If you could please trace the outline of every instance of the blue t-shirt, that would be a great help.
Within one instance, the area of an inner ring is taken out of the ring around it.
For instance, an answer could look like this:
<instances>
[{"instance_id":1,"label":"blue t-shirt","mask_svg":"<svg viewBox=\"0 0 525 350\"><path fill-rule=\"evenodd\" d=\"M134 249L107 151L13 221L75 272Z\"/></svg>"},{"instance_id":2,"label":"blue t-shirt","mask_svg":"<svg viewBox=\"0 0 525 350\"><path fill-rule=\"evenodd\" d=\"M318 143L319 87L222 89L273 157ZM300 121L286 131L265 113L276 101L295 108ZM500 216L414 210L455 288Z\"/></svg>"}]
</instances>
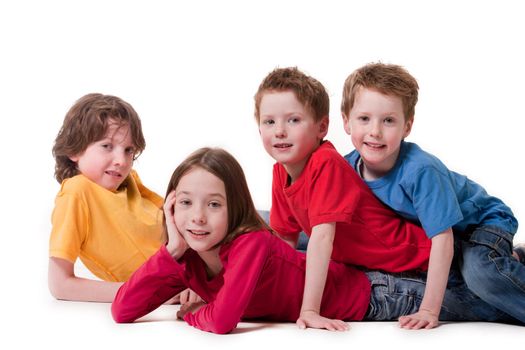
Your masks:
<instances>
[{"instance_id":1,"label":"blue t-shirt","mask_svg":"<svg viewBox=\"0 0 525 350\"><path fill-rule=\"evenodd\" d=\"M512 234L516 234L518 223L511 210L498 198L488 195L483 187L463 175L451 171L436 157L424 151L416 144L403 141L401 145L400 152L396 163L389 173L379 179L372 181L365 181L379 199L403 217L419 223L424 229L430 238L451 227L456 231L464 232L468 228L489 225L496 226ZM360 157L359 153L355 150L344 157L355 170L357 170Z\"/></svg>"}]
</instances>

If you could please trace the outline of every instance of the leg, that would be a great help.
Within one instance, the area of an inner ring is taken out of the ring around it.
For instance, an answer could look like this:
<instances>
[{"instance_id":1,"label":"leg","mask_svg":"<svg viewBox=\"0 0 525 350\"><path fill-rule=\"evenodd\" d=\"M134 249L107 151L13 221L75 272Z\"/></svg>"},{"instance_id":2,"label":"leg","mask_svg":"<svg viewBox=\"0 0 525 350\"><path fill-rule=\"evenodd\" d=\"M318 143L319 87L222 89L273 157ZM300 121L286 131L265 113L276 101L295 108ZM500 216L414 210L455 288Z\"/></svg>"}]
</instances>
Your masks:
<instances>
[{"instance_id":1,"label":"leg","mask_svg":"<svg viewBox=\"0 0 525 350\"><path fill-rule=\"evenodd\" d=\"M525 324L525 265L512 256L512 235L495 227L486 226L476 229L468 239L462 242L462 255L461 272L469 289L486 302Z\"/></svg>"},{"instance_id":2,"label":"leg","mask_svg":"<svg viewBox=\"0 0 525 350\"><path fill-rule=\"evenodd\" d=\"M364 320L384 321L389 320L396 320L401 316L407 315L417 312L422 301L426 285L424 274L405 273L399 274L387 274L376 271L369 271L367 275L372 285L369 309ZM495 321L516 323L513 319L502 312L486 303L474 294L467 288L458 271L452 270L439 317L440 321Z\"/></svg>"}]
</instances>

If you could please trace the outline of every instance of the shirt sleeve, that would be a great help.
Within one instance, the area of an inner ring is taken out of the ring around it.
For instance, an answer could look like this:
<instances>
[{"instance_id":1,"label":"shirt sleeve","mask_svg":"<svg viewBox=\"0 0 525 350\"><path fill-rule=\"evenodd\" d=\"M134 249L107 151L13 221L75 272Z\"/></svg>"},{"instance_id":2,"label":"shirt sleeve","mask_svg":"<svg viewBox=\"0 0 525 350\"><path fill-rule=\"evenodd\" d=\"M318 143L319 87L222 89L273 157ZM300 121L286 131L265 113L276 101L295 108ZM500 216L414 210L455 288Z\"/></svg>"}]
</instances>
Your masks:
<instances>
[{"instance_id":1,"label":"shirt sleeve","mask_svg":"<svg viewBox=\"0 0 525 350\"><path fill-rule=\"evenodd\" d=\"M312 227L320 224L332 222L346 222L350 221L361 198L361 190L356 181L361 181L354 172L350 165L342 158L337 158L331 157L318 160L311 170L311 175L308 189L309 193L309 213L310 223Z\"/></svg>"},{"instance_id":2,"label":"shirt sleeve","mask_svg":"<svg viewBox=\"0 0 525 350\"><path fill-rule=\"evenodd\" d=\"M447 229L452 227L463 219L461 208L456 196L454 186L450 177L431 166L428 166L423 168L411 178L414 182L403 185L405 192L412 200L418 218L428 237L431 238Z\"/></svg>"},{"instance_id":3,"label":"shirt sleeve","mask_svg":"<svg viewBox=\"0 0 525 350\"><path fill-rule=\"evenodd\" d=\"M120 287L112 304L111 309L112 315L115 321L119 323L129 323L149 313L186 288L187 284L184 277L184 266L176 261L168 252L163 245L158 252L152 256L133 274L129 280Z\"/></svg>"},{"instance_id":4,"label":"shirt sleeve","mask_svg":"<svg viewBox=\"0 0 525 350\"><path fill-rule=\"evenodd\" d=\"M88 234L89 218L87 207L80 198L72 194L59 194L55 201L55 207L52 214L52 231L50 236L49 249L49 253L50 257L56 257L64 259L74 263L79 256L82 244L86 239Z\"/></svg>"},{"instance_id":5,"label":"shirt sleeve","mask_svg":"<svg viewBox=\"0 0 525 350\"><path fill-rule=\"evenodd\" d=\"M263 237L255 233L248 233L236 238L230 250L227 260L227 268L224 274L224 283L217 295L215 300L198 310L193 314L189 313L185 315L184 320L189 324L197 328L202 330L220 334L228 333L235 329L251 300L268 257L269 245L267 240L261 239Z\"/></svg>"},{"instance_id":6,"label":"shirt sleeve","mask_svg":"<svg viewBox=\"0 0 525 350\"><path fill-rule=\"evenodd\" d=\"M270 225L279 235L288 237L297 240L300 232L303 230L297 221L288 204L284 191L286 175L283 172L285 171L277 164L273 168L272 191L272 204L270 212Z\"/></svg>"}]
</instances>

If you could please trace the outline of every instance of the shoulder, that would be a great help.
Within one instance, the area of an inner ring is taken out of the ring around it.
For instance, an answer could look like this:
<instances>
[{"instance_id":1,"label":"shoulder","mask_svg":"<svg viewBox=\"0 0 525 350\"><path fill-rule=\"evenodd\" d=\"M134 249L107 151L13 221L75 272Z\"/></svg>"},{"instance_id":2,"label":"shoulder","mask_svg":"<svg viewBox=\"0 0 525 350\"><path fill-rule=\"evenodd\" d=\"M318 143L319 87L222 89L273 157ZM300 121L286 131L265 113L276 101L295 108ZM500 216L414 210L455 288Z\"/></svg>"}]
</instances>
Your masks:
<instances>
[{"instance_id":1,"label":"shoulder","mask_svg":"<svg viewBox=\"0 0 525 350\"><path fill-rule=\"evenodd\" d=\"M314 152L313 152L308 163L311 168L317 168L324 167L328 165L347 168L348 164L344 158L338 152L330 141L326 141Z\"/></svg>"},{"instance_id":2,"label":"shoulder","mask_svg":"<svg viewBox=\"0 0 525 350\"><path fill-rule=\"evenodd\" d=\"M231 255L231 253L236 253L241 252L244 254L253 254L253 250L260 251L268 250L271 246L274 238L277 238L268 231L266 230L259 230L257 231L253 231L242 234L235 238L232 242L225 246L225 251L229 251Z\"/></svg>"},{"instance_id":3,"label":"shoulder","mask_svg":"<svg viewBox=\"0 0 525 350\"><path fill-rule=\"evenodd\" d=\"M413 174L422 172L433 171L444 173L448 172L448 170L441 160L432 154L423 150L420 146L414 143L403 142L401 147L400 160L401 165L405 172L409 172Z\"/></svg>"},{"instance_id":4,"label":"shoulder","mask_svg":"<svg viewBox=\"0 0 525 350\"><path fill-rule=\"evenodd\" d=\"M81 195L93 191L94 187L98 186L83 175L81 174L72 177L64 180L61 184L61 188L57 196L72 195Z\"/></svg>"}]
</instances>

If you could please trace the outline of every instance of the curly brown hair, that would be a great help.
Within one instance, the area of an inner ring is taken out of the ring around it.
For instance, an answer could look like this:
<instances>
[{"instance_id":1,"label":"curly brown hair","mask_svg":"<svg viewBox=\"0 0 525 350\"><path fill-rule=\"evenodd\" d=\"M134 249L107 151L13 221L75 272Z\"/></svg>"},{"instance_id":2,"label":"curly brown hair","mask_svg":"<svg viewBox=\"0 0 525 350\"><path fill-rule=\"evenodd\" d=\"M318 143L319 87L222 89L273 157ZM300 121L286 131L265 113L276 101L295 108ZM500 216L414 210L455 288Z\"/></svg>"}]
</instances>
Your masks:
<instances>
[{"instance_id":1,"label":"curly brown hair","mask_svg":"<svg viewBox=\"0 0 525 350\"><path fill-rule=\"evenodd\" d=\"M69 158L83 153L89 145L102 139L107 132L110 122L115 123L120 127L129 126L133 144L136 151L134 159L138 157L145 148L146 144L142 131L141 122L137 113L130 104L115 96L92 93L84 96L77 100L67 113L64 119L63 124L55 140L52 152L55 159L55 178L60 183L64 180L79 174L76 163Z\"/></svg>"},{"instance_id":2,"label":"curly brown hair","mask_svg":"<svg viewBox=\"0 0 525 350\"><path fill-rule=\"evenodd\" d=\"M276 68L266 76L260 85L254 97L255 101L255 117L258 123L260 120L260 103L265 93L275 91L293 91L296 97L304 106L312 111L316 122L321 121L322 118L329 115L329 96L324 86L317 80L300 71L297 67L289 67L287 68Z\"/></svg>"}]
</instances>

